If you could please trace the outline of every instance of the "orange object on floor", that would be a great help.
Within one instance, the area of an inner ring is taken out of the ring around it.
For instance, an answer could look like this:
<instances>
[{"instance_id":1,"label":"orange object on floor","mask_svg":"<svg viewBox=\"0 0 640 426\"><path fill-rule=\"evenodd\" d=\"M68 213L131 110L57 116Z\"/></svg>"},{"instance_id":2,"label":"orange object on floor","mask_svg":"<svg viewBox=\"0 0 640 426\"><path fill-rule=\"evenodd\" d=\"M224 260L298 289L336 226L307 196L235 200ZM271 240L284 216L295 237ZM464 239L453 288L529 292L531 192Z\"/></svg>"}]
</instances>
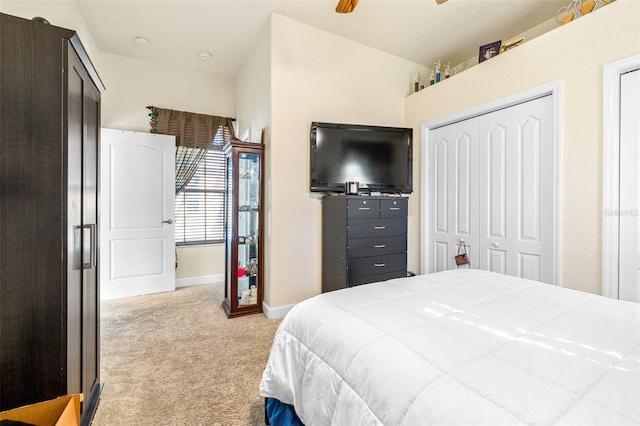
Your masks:
<instances>
[{"instance_id":1,"label":"orange object on floor","mask_svg":"<svg viewBox=\"0 0 640 426\"><path fill-rule=\"evenodd\" d=\"M35 426L80 426L80 403L82 400L82 394L73 394L59 397L55 399L0 412L0 420L12 420Z\"/></svg>"}]
</instances>

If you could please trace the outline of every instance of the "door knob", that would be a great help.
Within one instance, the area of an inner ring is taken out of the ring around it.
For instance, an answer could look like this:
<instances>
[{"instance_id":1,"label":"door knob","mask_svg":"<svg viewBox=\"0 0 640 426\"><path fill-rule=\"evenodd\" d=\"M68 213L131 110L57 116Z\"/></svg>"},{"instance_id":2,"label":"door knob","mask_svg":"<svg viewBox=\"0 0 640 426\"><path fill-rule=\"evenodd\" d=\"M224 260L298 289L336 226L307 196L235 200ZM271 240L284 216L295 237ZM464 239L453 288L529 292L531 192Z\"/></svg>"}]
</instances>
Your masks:
<instances>
[{"instance_id":1,"label":"door knob","mask_svg":"<svg viewBox=\"0 0 640 426\"><path fill-rule=\"evenodd\" d=\"M162 221L162 223L171 224L175 223L174 222L173 219L167 219L169 220Z\"/></svg>"},{"instance_id":2,"label":"door knob","mask_svg":"<svg viewBox=\"0 0 640 426\"><path fill-rule=\"evenodd\" d=\"M492 244L494 248L497 248L501 245L497 242L495 242Z\"/></svg>"}]
</instances>

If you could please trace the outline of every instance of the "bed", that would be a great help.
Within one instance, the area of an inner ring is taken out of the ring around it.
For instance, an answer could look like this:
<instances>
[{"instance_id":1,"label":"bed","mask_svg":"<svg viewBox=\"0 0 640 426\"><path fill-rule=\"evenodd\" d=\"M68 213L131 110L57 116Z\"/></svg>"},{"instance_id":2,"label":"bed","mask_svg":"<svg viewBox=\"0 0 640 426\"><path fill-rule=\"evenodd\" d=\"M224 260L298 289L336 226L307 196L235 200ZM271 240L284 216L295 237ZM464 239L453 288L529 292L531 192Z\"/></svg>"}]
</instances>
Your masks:
<instances>
[{"instance_id":1,"label":"bed","mask_svg":"<svg viewBox=\"0 0 640 426\"><path fill-rule=\"evenodd\" d=\"M302 424L319 425L545 424L614 425L640 424L640 305L485 271L461 269L370 284L322 294L299 303L286 316L277 331L260 385L260 394L271 402L294 409ZM271 418L271 424L278 426L279 418Z\"/></svg>"}]
</instances>

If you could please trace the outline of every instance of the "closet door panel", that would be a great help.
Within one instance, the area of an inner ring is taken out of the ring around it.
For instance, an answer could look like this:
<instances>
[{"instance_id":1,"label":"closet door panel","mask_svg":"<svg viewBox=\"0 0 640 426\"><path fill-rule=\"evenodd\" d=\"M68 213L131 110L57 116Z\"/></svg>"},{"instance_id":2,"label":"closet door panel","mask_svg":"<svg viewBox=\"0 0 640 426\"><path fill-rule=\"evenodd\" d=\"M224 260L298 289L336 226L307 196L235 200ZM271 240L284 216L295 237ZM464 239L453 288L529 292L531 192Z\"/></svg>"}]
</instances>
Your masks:
<instances>
[{"instance_id":1,"label":"closet door panel","mask_svg":"<svg viewBox=\"0 0 640 426\"><path fill-rule=\"evenodd\" d=\"M538 281L540 280L542 271L541 268L541 256L534 254L529 254L520 252L518 255L518 275L522 277Z\"/></svg>"},{"instance_id":2,"label":"closet door panel","mask_svg":"<svg viewBox=\"0 0 640 426\"><path fill-rule=\"evenodd\" d=\"M477 149L478 119L474 118L433 130L430 135L430 154L429 173L431 198L429 213L429 272L456 268L455 257L458 253L462 240L470 252L470 246L477 246L477 204L478 200L477 187ZM476 258L470 256L472 267L477 267Z\"/></svg>"},{"instance_id":3,"label":"closet door panel","mask_svg":"<svg viewBox=\"0 0 640 426\"><path fill-rule=\"evenodd\" d=\"M536 242L540 241L540 179L541 175L540 164L540 151L541 147L540 134L540 119L533 117L528 117L518 126L517 175L517 181L519 185L518 198L518 207L517 224L519 240Z\"/></svg>"},{"instance_id":4,"label":"closet door panel","mask_svg":"<svg viewBox=\"0 0 640 426\"><path fill-rule=\"evenodd\" d=\"M435 268L433 272L438 272L450 269L449 268L449 244L445 242L440 242L436 241L434 245L434 260Z\"/></svg>"},{"instance_id":5,"label":"closet door panel","mask_svg":"<svg viewBox=\"0 0 640 426\"><path fill-rule=\"evenodd\" d=\"M491 249L491 248L487 250L488 266L488 270L499 273L504 274L508 274L507 256L507 252L504 250Z\"/></svg>"},{"instance_id":6,"label":"closet door panel","mask_svg":"<svg viewBox=\"0 0 640 426\"><path fill-rule=\"evenodd\" d=\"M506 274L510 274L511 252L511 211L513 184L511 177L511 169L510 159L513 149L510 142L512 123L508 110L499 110L479 118L480 145L479 184L479 236L480 268L491 271Z\"/></svg>"},{"instance_id":7,"label":"closet door panel","mask_svg":"<svg viewBox=\"0 0 640 426\"><path fill-rule=\"evenodd\" d=\"M449 229L449 150L450 145L449 140L440 137L435 143L435 153L436 161L434 166L435 202L435 232L447 234Z\"/></svg>"},{"instance_id":8,"label":"closet door panel","mask_svg":"<svg viewBox=\"0 0 640 426\"><path fill-rule=\"evenodd\" d=\"M513 240L514 262L512 275L553 283L553 174L553 144L549 142L553 140L552 98L548 96L509 108L513 116L514 128L513 179L517 186L515 191L514 232Z\"/></svg>"},{"instance_id":9,"label":"closet door panel","mask_svg":"<svg viewBox=\"0 0 640 426\"><path fill-rule=\"evenodd\" d=\"M488 197L488 210L486 219L488 220L488 237L492 238L507 239L507 233L507 136L507 130L505 126L499 124L492 126L487 134L488 144L487 155L487 167L485 179L489 190Z\"/></svg>"},{"instance_id":10,"label":"closet door panel","mask_svg":"<svg viewBox=\"0 0 640 426\"><path fill-rule=\"evenodd\" d=\"M456 154L455 171L455 198L456 226L456 235L470 237L471 235L472 207L471 172L471 155L472 149L471 145L472 141L471 136L463 131L455 141Z\"/></svg>"}]
</instances>

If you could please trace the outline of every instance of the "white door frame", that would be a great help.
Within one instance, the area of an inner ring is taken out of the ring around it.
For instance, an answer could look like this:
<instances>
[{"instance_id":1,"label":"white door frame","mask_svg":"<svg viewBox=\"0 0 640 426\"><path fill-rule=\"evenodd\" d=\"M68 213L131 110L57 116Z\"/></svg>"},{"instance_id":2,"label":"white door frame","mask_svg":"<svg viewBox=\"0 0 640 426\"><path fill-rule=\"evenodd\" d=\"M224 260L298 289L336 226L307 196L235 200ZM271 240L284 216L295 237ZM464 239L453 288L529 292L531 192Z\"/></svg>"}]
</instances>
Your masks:
<instances>
[{"instance_id":1,"label":"white door frame","mask_svg":"<svg viewBox=\"0 0 640 426\"><path fill-rule=\"evenodd\" d=\"M619 207L619 168L620 158L619 154L620 132L620 75L640 68L640 53L632 56L603 65L603 198L602 225L602 296L618 299L619 223L618 211Z\"/></svg>"},{"instance_id":2,"label":"white door frame","mask_svg":"<svg viewBox=\"0 0 640 426\"><path fill-rule=\"evenodd\" d=\"M428 168L429 162L430 130L471 118L547 95L551 95L553 99L554 134L554 188L553 201L554 207L553 228L554 252L552 257L553 261L553 284L562 286L562 146L563 124L562 116L563 94L563 85L561 79L540 86L502 98L431 121L422 124L421 208L421 273L426 273L428 262L430 258L430 245L427 240L429 219L429 177Z\"/></svg>"}]
</instances>

